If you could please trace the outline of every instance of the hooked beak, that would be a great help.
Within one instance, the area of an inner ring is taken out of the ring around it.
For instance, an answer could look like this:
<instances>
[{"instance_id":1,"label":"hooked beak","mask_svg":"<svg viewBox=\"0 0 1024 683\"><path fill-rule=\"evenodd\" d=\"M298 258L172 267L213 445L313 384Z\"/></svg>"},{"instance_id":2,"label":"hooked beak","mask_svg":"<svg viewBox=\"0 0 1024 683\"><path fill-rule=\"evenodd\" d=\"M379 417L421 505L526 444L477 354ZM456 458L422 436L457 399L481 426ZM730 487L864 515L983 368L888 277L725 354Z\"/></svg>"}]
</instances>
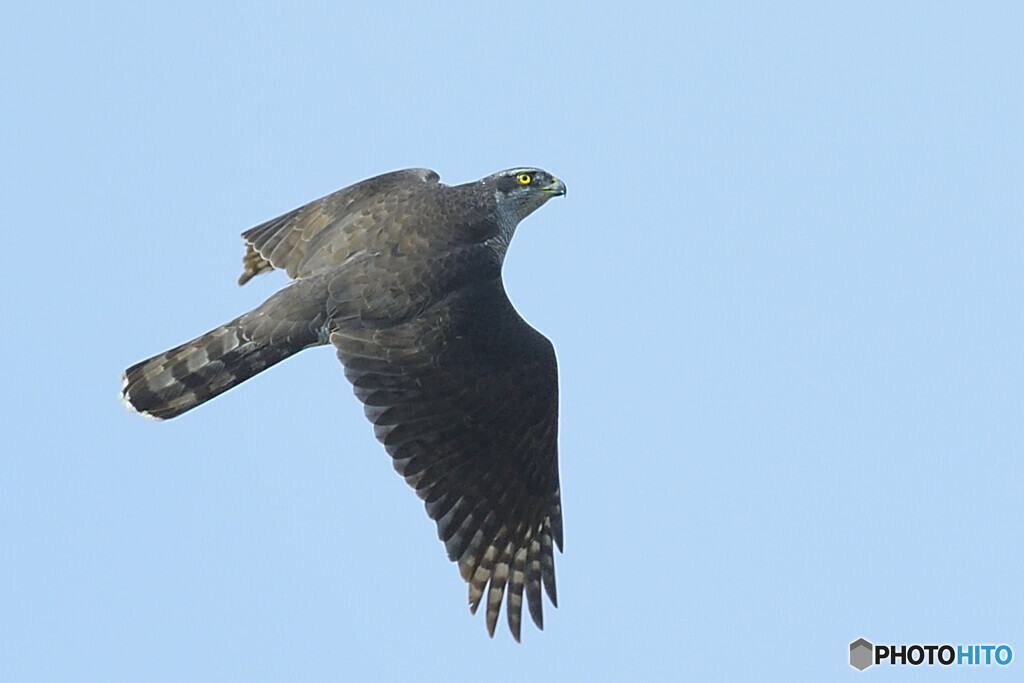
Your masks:
<instances>
[{"instance_id":1,"label":"hooked beak","mask_svg":"<svg viewBox=\"0 0 1024 683\"><path fill-rule=\"evenodd\" d=\"M554 196L564 196L566 193L566 186L563 181L553 177L551 181L544 189L544 191Z\"/></svg>"}]
</instances>

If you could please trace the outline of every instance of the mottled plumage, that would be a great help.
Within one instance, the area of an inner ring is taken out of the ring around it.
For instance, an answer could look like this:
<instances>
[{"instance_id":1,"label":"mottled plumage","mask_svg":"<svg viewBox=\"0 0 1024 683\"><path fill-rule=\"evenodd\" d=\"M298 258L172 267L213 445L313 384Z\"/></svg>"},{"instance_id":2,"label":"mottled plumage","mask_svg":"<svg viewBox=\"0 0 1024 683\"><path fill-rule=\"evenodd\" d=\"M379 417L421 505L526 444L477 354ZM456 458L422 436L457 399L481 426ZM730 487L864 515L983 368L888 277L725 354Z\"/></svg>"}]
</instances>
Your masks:
<instances>
[{"instance_id":1,"label":"mottled plumage","mask_svg":"<svg viewBox=\"0 0 1024 683\"><path fill-rule=\"evenodd\" d=\"M122 397L131 409L160 420L180 415L306 347L331 343L395 467L423 500L449 555L468 584L471 612L485 601L487 629L492 636L504 596L511 633L519 640L523 594L534 622L543 628L541 585L556 605L553 546L563 547L557 456L557 368L552 344L518 316L503 290L500 267L517 224L552 197L566 193L564 184L540 169L510 169L461 186L445 186L434 171L413 168L372 178L322 198L245 232L246 252L239 284L274 268L283 269L293 281L254 310L194 340L126 369Z\"/></svg>"}]
</instances>

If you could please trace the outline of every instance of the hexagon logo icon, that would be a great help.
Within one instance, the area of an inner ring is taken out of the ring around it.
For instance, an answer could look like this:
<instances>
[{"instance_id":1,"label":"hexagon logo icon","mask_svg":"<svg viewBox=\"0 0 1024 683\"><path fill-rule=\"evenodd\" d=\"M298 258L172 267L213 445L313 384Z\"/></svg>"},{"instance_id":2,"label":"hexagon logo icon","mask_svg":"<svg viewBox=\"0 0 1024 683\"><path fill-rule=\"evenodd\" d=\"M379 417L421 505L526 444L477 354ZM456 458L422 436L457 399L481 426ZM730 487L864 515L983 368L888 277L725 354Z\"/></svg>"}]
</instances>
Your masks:
<instances>
[{"instance_id":1,"label":"hexagon logo icon","mask_svg":"<svg viewBox=\"0 0 1024 683\"><path fill-rule=\"evenodd\" d=\"M874 646L864 638L860 638L850 644L850 650L849 661L850 665L860 671L864 670L873 664L873 654Z\"/></svg>"}]
</instances>

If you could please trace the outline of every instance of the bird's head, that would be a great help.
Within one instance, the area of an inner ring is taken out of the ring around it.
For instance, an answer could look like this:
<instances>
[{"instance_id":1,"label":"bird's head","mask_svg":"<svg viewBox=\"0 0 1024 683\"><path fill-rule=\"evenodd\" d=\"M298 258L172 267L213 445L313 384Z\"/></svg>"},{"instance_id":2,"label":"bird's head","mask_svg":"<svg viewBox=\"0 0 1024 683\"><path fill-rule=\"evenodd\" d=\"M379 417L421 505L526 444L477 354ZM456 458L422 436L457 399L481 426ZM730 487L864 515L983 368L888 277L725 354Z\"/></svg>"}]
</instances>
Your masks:
<instances>
[{"instance_id":1,"label":"bird's head","mask_svg":"<svg viewBox=\"0 0 1024 683\"><path fill-rule=\"evenodd\" d=\"M483 180L493 187L499 210L512 218L516 224L526 217L553 197L566 195L566 187L563 182L542 169L532 168L513 168L496 173Z\"/></svg>"}]
</instances>

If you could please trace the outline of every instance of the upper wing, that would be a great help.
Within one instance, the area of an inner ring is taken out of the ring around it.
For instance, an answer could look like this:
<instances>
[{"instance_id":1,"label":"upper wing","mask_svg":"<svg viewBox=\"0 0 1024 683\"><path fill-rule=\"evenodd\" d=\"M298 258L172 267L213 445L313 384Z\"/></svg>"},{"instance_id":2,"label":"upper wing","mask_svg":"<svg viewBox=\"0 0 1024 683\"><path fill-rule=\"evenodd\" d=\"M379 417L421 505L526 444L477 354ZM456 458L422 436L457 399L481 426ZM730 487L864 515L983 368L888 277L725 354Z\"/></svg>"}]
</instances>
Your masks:
<instances>
[{"instance_id":1,"label":"upper wing","mask_svg":"<svg viewBox=\"0 0 1024 683\"><path fill-rule=\"evenodd\" d=\"M367 228L374 223L383 221L398 205L401 199L422 190L424 185L435 185L441 177L430 169L406 169L371 178L328 195L248 230L242 234L246 247L239 284L243 284L256 275L274 268L284 268L290 278L294 278L302 274L302 264L328 236L336 250L344 249L349 241L346 236L353 238L351 248L358 251L359 245L354 243L369 232Z\"/></svg>"},{"instance_id":2,"label":"upper wing","mask_svg":"<svg viewBox=\"0 0 1024 683\"><path fill-rule=\"evenodd\" d=\"M514 637L519 640L524 586L531 617L542 628L541 583L557 607L552 541L562 548L562 528L557 459L557 366L552 344L517 315L497 280L478 289L451 294L419 318L385 329L337 329L330 337L379 440L394 459L395 468L424 500L429 516L437 522L439 536L469 587L469 605L474 614L488 584L486 618L488 631L492 636L507 584L507 618Z\"/></svg>"}]
</instances>

